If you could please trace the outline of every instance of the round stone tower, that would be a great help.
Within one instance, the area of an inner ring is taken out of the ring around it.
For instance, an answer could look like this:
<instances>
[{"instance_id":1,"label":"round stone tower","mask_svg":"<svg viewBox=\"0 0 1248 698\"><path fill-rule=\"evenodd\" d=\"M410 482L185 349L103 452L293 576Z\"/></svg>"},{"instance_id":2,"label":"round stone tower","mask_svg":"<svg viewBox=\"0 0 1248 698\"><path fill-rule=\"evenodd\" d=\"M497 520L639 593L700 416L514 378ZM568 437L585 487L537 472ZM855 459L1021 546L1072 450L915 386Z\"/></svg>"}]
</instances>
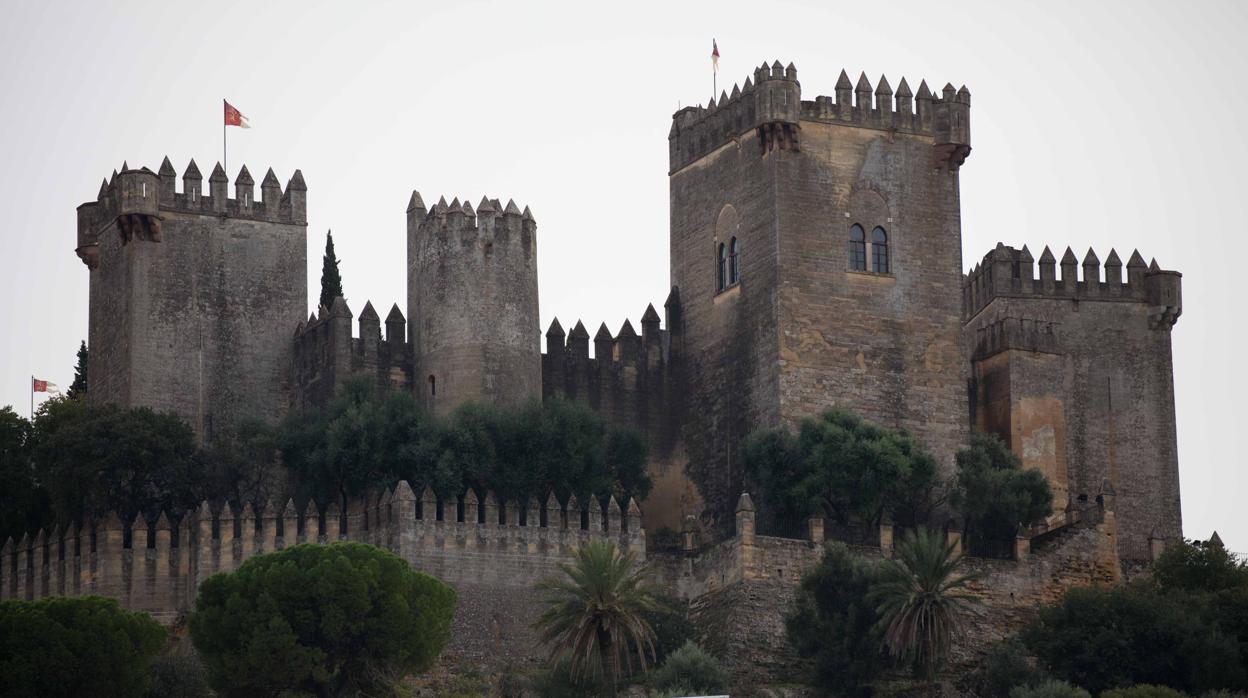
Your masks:
<instances>
[{"instance_id":1,"label":"round stone tower","mask_svg":"<svg viewBox=\"0 0 1248 698\"><path fill-rule=\"evenodd\" d=\"M418 192L413 192L408 209L408 295L410 339L415 353L416 391L435 412L444 413L464 402L476 400L500 404L514 404L541 397L541 367L538 292L536 262L536 222L527 207L522 213L511 200L504 209L497 199L483 198L475 212L468 202L447 204L444 198L427 210Z\"/></svg>"}]
</instances>

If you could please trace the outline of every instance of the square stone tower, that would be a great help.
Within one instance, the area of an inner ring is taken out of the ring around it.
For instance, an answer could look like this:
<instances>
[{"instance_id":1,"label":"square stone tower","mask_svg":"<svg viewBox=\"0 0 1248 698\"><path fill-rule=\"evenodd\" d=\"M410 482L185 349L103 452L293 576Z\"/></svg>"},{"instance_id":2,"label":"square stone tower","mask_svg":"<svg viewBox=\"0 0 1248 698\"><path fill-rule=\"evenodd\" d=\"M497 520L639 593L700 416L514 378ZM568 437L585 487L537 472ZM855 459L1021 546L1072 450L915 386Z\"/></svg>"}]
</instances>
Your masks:
<instances>
[{"instance_id":1,"label":"square stone tower","mask_svg":"<svg viewBox=\"0 0 1248 698\"><path fill-rule=\"evenodd\" d=\"M832 96L803 101L795 67L775 62L705 107L687 107L674 115L670 138L671 281L680 292L683 365L688 386L685 437L695 480L722 527L743 485L739 443L753 428L793 423L835 406L846 407L879 424L911 430L951 473L954 453L966 440L968 431L967 372L960 351L961 250L959 168L969 152L969 91L948 86L938 97L923 82L915 95L903 78L895 94L884 78L874 88L863 75L854 87L843 71Z\"/></svg>"},{"instance_id":2,"label":"square stone tower","mask_svg":"<svg viewBox=\"0 0 1248 698\"><path fill-rule=\"evenodd\" d=\"M201 440L211 440L214 433L246 419L272 421L285 415L291 403L290 373L293 335L307 308L306 259L306 185L297 170L283 191L271 169L261 184L262 198L256 199L251 175L244 166L235 181L235 197L229 198L227 175L218 163L209 179L209 195L202 195L202 176L193 160L183 175L183 191L176 192L176 174L167 157L157 173L125 166L101 187L97 200L78 206L78 255L90 270L89 343L90 400L124 407L145 406L177 414L190 423Z\"/></svg>"}]
</instances>

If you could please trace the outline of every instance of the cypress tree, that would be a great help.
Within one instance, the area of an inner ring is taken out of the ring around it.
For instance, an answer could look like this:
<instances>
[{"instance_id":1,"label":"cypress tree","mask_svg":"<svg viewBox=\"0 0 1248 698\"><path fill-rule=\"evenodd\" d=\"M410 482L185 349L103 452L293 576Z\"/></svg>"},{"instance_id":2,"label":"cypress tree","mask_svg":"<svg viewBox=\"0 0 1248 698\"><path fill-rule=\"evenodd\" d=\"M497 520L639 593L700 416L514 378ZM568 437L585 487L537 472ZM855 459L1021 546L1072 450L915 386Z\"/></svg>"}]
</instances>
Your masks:
<instances>
[{"instance_id":1,"label":"cypress tree","mask_svg":"<svg viewBox=\"0 0 1248 698\"><path fill-rule=\"evenodd\" d=\"M88 351L85 340L81 342L80 347L77 353L77 363L73 381L67 391L67 396L71 399L79 399L85 397L88 389Z\"/></svg>"},{"instance_id":2,"label":"cypress tree","mask_svg":"<svg viewBox=\"0 0 1248 698\"><path fill-rule=\"evenodd\" d=\"M319 304L327 308L331 307L334 299L340 296L344 296L339 268L339 261L335 252L331 230L327 234L327 239L323 261L323 268L321 280L321 291Z\"/></svg>"}]
</instances>

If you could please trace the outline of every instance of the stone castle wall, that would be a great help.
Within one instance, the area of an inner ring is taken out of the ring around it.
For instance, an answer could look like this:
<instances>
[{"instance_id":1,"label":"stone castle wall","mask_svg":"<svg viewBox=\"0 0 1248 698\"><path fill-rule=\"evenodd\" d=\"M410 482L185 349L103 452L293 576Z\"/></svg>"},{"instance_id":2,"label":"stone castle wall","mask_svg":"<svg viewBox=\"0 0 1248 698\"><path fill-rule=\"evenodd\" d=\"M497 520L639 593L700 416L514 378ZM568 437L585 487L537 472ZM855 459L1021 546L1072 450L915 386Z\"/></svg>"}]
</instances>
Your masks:
<instances>
[{"instance_id":1,"label":"stone castle wall","mask_svg":"<svg viewBox=\"0 0 1248 698\"><path fill-rule=\"evenodd\" d=\"M450 652L493 665L543 654L531 625L542 608L533 586L540 579L560 574L558 564L570 562L575 548L593 538L609 539L645 560L645 537L636 503L621 507L616 501L578 503L575 497L561 504L552 494L545 502L499 502L491 492L479 501L471 490L457 499L440 499L428 488L419 498L404 481L394 491L352 501L344 513L337 505L298 511L292 500L284 508L272 503L259 513L248 508L237 514L227 507L215 511L207 502L174 524L163 514L150 523L142 514L126 525L116 515L73 529L40 531L5 543L0 553L0 599L35 599L55 595L100 595L114 598L130 609L146 611L168 624L192 608L198 583L214 573L234 570L254 555L305 542L358 541L389 549L404 558L417 570L436 576L459 592Z\"/></svg>"}]
</instances>

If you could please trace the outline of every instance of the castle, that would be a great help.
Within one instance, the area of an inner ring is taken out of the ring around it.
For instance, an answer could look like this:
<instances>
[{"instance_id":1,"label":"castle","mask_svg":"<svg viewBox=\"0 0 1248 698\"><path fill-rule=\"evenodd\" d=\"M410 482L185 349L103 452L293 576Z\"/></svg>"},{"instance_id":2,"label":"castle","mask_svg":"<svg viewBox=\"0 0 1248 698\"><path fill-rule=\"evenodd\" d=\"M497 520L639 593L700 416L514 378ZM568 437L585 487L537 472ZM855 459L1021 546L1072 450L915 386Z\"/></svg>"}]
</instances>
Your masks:
<instances>
[{"instance_id":1,"label":"castle","mask_svg":"<svg viewBox=\"0 0 1248 698\"><path fill-rule=\"evenodd\" d=\"M783 578L786 565L809 556L756 536L740 455L741 440L756 427L791 424L835 405L883 425L908 429L952 474L955 454L975 429L999 434L1024 463L1045 473L1057 495L1054 517L1020 538L1019 561L1054 547L1076 522L1099 531L1094 565L1071 567L1085 583L1147 561L1181 529L1170 332L1182 309L1180 275L1131 253L1124 278L1120 254L1033 253L999 244L964 274L961 238L959 172L970 153L970 92L947 84L940 93L840 74L832 96L803 100L795 66L775 62L703 106L682 108L673 117L669 140L671 291L660 313L649 304L636 330L628 320L614 333L603 323L592 338L585 324L550 323L542 351L536 264L536 221L529 209L495 199L427 203L414 192L406 206L408 281L407 316L396 303L383 321L369 302L355 315L342 298L306 318L306 185L298 170L283 187L270 169L257 196L246 166L236 176L232 198L223 168L213 169L206 196L194 161L178 179L167 158L156 172L122 166L78 212L77 252L90 274L90 399L169 410L185 417L203 440L241 418L277 419L293 408L324 403L348 377L365 373L391 389L413 391L432 411L445 412L468 399L508 403L559 396L584 402L613 423L636 427L649 443L655 487L631 529L626 503L573 515L538 515L537 503L501 505L478 519L477 493L465 493L447 519L436 496L423 506L438 515L399 517L396 490L354 512L319 513L320 537L392 527L391 548L415 536L437 550L456 545L479 554L494 542L508 555L547 554L547 525L618 535L644 550L644 531L687 529L694 516L705 540L729 545L704 575L694 561L668 570L693 599L737 581ZM207 570L246 556L217 520L204 537L186 531L199 553L166 555L169 570L208 554ZM26 539L5 548L2 591L36 583L39 546ZM255 550L296 534L268 528L229 527ZM45 547L42 560L69 578L63 531L58 558ZM542 528L531 537L496 537L495 527ZM425 539L411 532L426 522L451 532ZM1040 594L1033 568L1010 578ZM479 525L490 527L476 538L456 527ZM317 538L300 517L298 539ZM813 521L809 538L823 538Z\"/></svg>"}]
</instances>

